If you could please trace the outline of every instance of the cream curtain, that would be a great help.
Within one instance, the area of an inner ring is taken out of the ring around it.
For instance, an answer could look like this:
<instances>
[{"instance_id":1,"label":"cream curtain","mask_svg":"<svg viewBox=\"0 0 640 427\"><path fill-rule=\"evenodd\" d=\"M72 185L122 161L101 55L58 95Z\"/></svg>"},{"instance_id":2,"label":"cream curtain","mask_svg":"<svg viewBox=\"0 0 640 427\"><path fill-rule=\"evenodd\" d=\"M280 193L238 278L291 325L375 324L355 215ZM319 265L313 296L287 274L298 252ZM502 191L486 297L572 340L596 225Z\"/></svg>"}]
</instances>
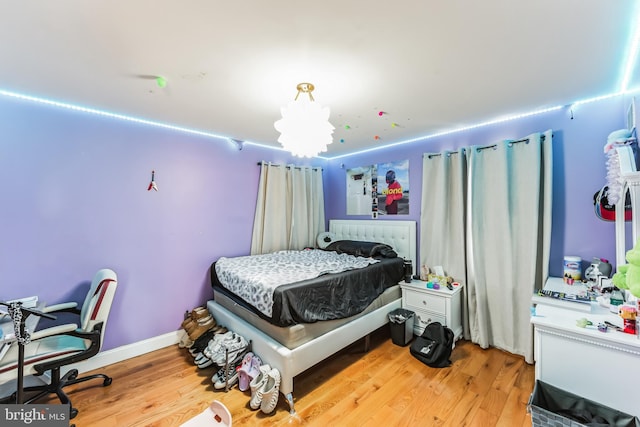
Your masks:
<instances>
[{"instance_id":1,"label":"cream curtain","mask_svg":"<svg viewBox=\"0 0 640 427\"><path fill-rule=\"evenodd\" d=\"M473 146L466 150L466 170L461 152L426 155L423 161L423 187L420 248L421 262L429 266L442 265L447 273L459 281L465 281L463 314L464 336L484 348L492 346L523 356L528 363L533 363L533 337L529 309L534 289L541 288L548 275L551 228L552 174L552 131L547 131L542 135L538 133L518 141L506 141L487 147Z\"/></svg>"},{"instance_id":2,"label":"cream curtain","mask_svg":"<svg viewBox=\"0 0 640 427\"><path fill-rule=\"evenodd\" d=\"M322 170L317 168L278 165L262 162L252 237L251 254L262 254L280 250L298 250L310 246L315 246L316 236L325 230L324 197L322 175Z\"/></svg>"},{"instance_id":3,"label":"cream curtain","mask_svg":"<svg viewBox=\"0 0 640 427\"><path fill-rule=\"evenodd\" d=\"M453 277L462 284L466 283L465 222L466 168L466 160L465 149L457 151L432 154L425 154L423 158L423 193L421 205L420 230L420 265L417 272L423 264L432 269L436 266L443 266L447 274ZM467 311L463 309L463 326L469 325L465 320ZM465 338L469 339L468 328L463 328Z\"/></svg>"},{"instance_id":4,"label":"cream curtain","mask_svg":"<svg viewBox=\"0 0 640 427\"><path fill-rule=\"evenodd\" d=\"M537 133L517 142L505 141L490 147L472 147L469 151L469 172L467 251L467 281L470 339L484 348L494 346L516 354L523 355L528 363L533 363L533 334L530 318L531 297L535 288L541 288L548 274L551 227L552 175L552 132L548 131L543 135Z\"/></svg>"}]
</instances>

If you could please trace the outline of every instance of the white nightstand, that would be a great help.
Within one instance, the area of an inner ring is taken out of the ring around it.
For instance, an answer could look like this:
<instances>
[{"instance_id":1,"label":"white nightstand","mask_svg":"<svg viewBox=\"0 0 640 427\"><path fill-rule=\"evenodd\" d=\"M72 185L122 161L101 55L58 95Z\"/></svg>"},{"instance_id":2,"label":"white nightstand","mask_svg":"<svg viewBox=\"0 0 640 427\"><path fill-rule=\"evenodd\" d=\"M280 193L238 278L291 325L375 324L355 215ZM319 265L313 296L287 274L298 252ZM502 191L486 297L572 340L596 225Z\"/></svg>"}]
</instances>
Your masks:
<instances>
[{"instance_id":1,"label":"white nightstand","mask_svg":"<svg viewBox=\"0 0 640 427\"><path fill-rule=\"evenodd\" d=\"M451 329L455 335L455 341L462 337L462 304L461 292L463 285L456 286L452 291L445 287L438 289L433 289L427 288L427 282L413 279L411 283L401 283L402 293L402 307L415 312L414 321L414 335L421 335L427 324L437 321Z\"/></svg>"}]
</instances>

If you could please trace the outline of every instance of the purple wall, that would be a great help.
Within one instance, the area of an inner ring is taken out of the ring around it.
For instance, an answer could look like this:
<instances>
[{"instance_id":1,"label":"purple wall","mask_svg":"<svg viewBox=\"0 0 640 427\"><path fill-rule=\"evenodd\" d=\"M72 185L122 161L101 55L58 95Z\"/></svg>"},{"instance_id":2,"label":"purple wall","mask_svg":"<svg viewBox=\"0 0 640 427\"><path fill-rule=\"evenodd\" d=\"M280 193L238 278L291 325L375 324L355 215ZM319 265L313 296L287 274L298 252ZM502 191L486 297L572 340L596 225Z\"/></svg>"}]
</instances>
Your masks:
<instances>
[{"instance_id":1,"label":"purple wall","mask_svg":"<svg viewBox=\"0 0 640 427\"><path fill-rule=\"evenodd\" d=\"M72 300L82 301L94 272L101 268L112 268L119 276L119 285L105 338L105 350L177 330L185 311L210 299L212 295L208 276L210 264L220 256L244 255L249 253L260 167L256 165L259 160L287 163L295 161L284 152L246 145L241 152L231 143L109 118L0 97L0 199L2 215L0 225L0 300L38 294L48 304ZM152 170L156 171L157 192L147 190ZM325 165L321 159L306 163L296 159L296 164Z\"/></svg>"},{"instance_id":2,"label":"purple wall","mask_svg":"<svg viewBox=\"0 0 640 427\"><path fill-rule=\"evenodd\" d=\"M396 218L419 220L423 153L522 137L534 132L553 129L555 137L554 212L551 273L561 274L563 254L580 255L585 261L596 255L614 260L614 226L594 218L592 194L605 183L605 160L602 149L609 132L623 127L628 99L616 98L578 107L572 121L565 110L392 148L328 161L292 159L282 152L247 145L241 152L228 142L7 98L0 98L0 200L3 206L0 227L0 300L37 294L49 304L83 298L90 280L97 269L108 267L117 271L120 284L105 337L105 350L177 330L185 311L210 299L209 266L220 256L242 255L249 252L259 173L258 160L323 166L328 218L360 219L368 217L346 216L346 168L409 158L411 215ZM151 170L155 170L159 192L147 191Z\"/></svg>"},{"instance_id":3,"label":"purple wall","mask_svg":"<svg viewBox=\"0 0 640 427\"><path fill-rule=\"evenodd\" d=\"M369 216L346 216L346 169L389 161L409 159L410 166L410 214L381 220L416 220L419 226L421 202L422 174L422 154L456 149L473 145L486 145L506 139L516 139L552 128L554 135L554 166L552 242L550 269L552 275L562 275L564 255L575 255L583 257L583 269L593 257L604 257L615 263L615 236L614 225L595 218L592 195L604 185L606 173L606 159L603 153L603 148L610 132L625 127L625 117L630 98L617 97L610 99L581 105L573 109L573 120L569 109L565 109L457 133L382 150L330 160L327 167L331 201L327 208L327 218L352 219L365 219Z\"/></svg>"}]
</instances>

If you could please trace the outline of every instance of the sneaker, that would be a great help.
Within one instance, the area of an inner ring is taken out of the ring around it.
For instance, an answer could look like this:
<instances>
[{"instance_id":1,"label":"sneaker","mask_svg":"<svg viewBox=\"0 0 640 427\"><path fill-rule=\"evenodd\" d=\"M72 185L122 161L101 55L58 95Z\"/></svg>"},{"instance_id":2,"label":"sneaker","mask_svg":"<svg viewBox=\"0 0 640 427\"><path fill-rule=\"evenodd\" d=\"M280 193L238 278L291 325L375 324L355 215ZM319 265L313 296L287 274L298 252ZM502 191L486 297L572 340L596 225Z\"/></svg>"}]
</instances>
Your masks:
<instances>
[{"instance_id":1,"label":"sneaker","mask_svg":"<svg viewBox=\"0 0 640 427\"><path fill-rule=\"evenodd\" d=\"M213 375L211 379L212 383L214 383L218 382L223 379L224 379L225 369L224 367L220 367L217 372Z\"/></svg>"},{"instance_id":2,"label":"sneaker","mask_svg":"<svg viewBox=\"0 0 640 427\"><path fill-rule=\"evenodd\" d=\"M271 367L268 365L263 365L259 367L259 373L254 379L250 381L251 396L250 403L250 407L255 410L260 408L263 397L262 389L267 380L268 373L271 371Z\"/></svg>"},{"instance_id":3,"label":"sneaker","mask_svg":"<svg viewBox=\"0 0 640 427\"><path fill-rule=\"evenodd\" d=\"M232 361L236 359L240 355L245 352L248 347L248 343L245 338L237 334L234 340L228 341L224 341L222 345L218 351L212 354L211 358L214 362L220 366L225 365L228 361Z\"/></svg>"},{"instance_id":4,"label":"sneaker","mask_svg":"<svg viewBox=\"0 0 640 427\"><path fill-rule=\"evenodd\" d=\"M238 371L239 377L239 389L244 392L250 388L250 382L260 373L259 368L261 366L262 362L259 356L253 355L250 351L245 357Z\"/></svg>"},{"instance_id":5,"label":"sneaker","mask_svg":"<svg viewBox=\"0 0 640 427\"><path fill-rule=\"evenodd\" d=\"M214 328L216 324L214 319L211 316L208 320L203 323L198 322L198 325L193 329L188 332L189 338L193 341L197 340L199 337L209 330Z\"/></svg>"},{"instance_id":6,"label":"sneaker","mask_svg":"<svg viewBox=\"0 0 640 427\"><path fill-rule=\"evenodd\" d=\"M210 360L210 358L209 358L202 353L198 353L195 357L194 359L194 363L197 365L198 364L203 363L207 360Z\"/></svg>"},{"instance_id":7,"label":"sneaker","mask_svg":"<svg viewBox=\"0 0 640 427\"><path fill-rule=\"evenodd\" d=\"M212 379L212 382L214 382L214 388L218 390L227 388L231 388L238 380L238 368L243 358L239 358L233 362L229 363L227 367L221 368Z\"/></svg>"},{"instance_id":8,"label":"sneaker","mask_svg":"<svg viewBox=\"0 0 640 427\"><path fill-rule=\"evenodd\" d=\"M192 342L189 337L185 330L180 330L179 333L179 339L178 344L179 348L185 348L186 346Z\"/></svg>"},{"instance_id":9,"label":"sneaker","mask_svg":"<svg viewBox=\"0 0 640 427\"><path fill-rule=\"evenodd\" d=\"M219 325L206 332L202 335L189 346L187 346L189 352L193 355L199 352L202 352L205 347L207 346L209 341L214 337L216 329L220 329L221 327Z\"/></svg>"},{"instance_id":10,"label":"sneaker","mask_svg":"<svg viewBox=\"0 0 640 427\"><path fill-rule=\"evenodd\" d=\"M211 366L215 364L214 363L212 360L205 357L198 362L196 362L196 366L200 369L203 369Z\"/></svg>"},{"instance_id":11,"label":"sneaker","mask_svg":"<svg viewBox=\"0 0 640 427\"><path fill-rule=\"evenodd\" d=\"M263 385L262 398L260 408L264 414L269 414L274 411L277 405L279 396L279 388L281 379L281 375L277 369L273 368L267 375L266 383Z\"/></svg>"},{"instance_id":12,"label":"sneaker","mask_svg":"<svg viewBox=\"0 0 640 427\"><path fill-rule=\"evenodd\" d=\"M185 318L181 324L182 329L186 329L189 324L198 319L206 317L209 313L207 309L201 306L200 306L198 307L197 307L192 310L187 318Z\"/></svg>"},{"instance_id":13,"label":"sneaker","mask_svg":"<svg viewBox=\"0 0 640 427\"><path fill-rule=\"evenodd\" d=\"M200 324L205 322L212 318L212 316L207 312L205 312L202 317L192 318L194 319L188 319L187 323L182 326L182 329L189 333Z\"/></svg>"},{"instance_id":14,"label":"sneaker","mask_svg":"<svg viewBox=\"0 0 640 427\"><path fill-rule=\"evenodd\" d=\"M208 325L213 321L214 327L215 325L215 319L210 315L207 316L193 321L185 330L187 334L192 335L194 331L198 329L203 325L207 324Z\"/></svg>"},{"instance_id":15,"label":"sneaker","mask_svg":"<svg viewBox=\"0 0 640 427\"><path fill-rule=\"evenodd\" d=\"M233 340L237 335L231 331L227 332L222 334L218 334L214 335L213 339L208 342L207 347L202 351L206 356L211 358L215 354L217 353L224 342Z\"/></svg>"},{"instance_id":16,"label":"sneaker","mask_svg":"<svg viewBox=\"0 0 640 427\"><path fill-rule=\"evenodd\" d=\"M213 359L220 353L224 354L225 350L229 344L237 340L238 340L239 335L231 331L230 331L220 336L215 336L213 342L210 341L207 347L204 352L209 357ZM223 359L221 364L225 364L225 360Z\"/></svg>"}]
</instances>

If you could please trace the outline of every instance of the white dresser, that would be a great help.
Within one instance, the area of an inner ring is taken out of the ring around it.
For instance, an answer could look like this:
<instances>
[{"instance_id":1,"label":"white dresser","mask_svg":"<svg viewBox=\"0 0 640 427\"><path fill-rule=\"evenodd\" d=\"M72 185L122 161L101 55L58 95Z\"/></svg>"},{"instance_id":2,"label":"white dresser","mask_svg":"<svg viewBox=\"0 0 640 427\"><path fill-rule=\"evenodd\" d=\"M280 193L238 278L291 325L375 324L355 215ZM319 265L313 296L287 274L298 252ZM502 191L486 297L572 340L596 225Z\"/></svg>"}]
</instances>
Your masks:
<instances>
[{"instance_id":1,"label":"white dresser","mask_svg":"<svg viewBox=\"0 0 640 427\"><path fill-rule=\"evenodd\" d=\"M461 319L462 307L462 286L458 286L451 290L445 287L436 290L427 288L427 282L413 279L411 283L402 283L402 307L408 310L415 312L414 321L414 335L421 335L426 325L432 322L439 322L453 330L456 341L462 336L462 323Z\"/></svg>"},{"instance_id":2,"label":"white dresser","mask_svg":"<svg viewBox=\"0 0 640 427\"><path fill-rule=\"evenodd\" d=\"M622 327L622 321L620 317L593 303L591 312L578 311L570 308L547 305L538 301L536 315L531 317L531 322L534 326L534 353L536 378L561 389L629 414L640 417L640 404L638 398L638 392L640 385L640 341L636 336L610 329L606 332L599 332L596 327L581 328L576 325L576 321L581 318L587 318L595 325L606 320Z\"/></svg>"}]
</instances>

